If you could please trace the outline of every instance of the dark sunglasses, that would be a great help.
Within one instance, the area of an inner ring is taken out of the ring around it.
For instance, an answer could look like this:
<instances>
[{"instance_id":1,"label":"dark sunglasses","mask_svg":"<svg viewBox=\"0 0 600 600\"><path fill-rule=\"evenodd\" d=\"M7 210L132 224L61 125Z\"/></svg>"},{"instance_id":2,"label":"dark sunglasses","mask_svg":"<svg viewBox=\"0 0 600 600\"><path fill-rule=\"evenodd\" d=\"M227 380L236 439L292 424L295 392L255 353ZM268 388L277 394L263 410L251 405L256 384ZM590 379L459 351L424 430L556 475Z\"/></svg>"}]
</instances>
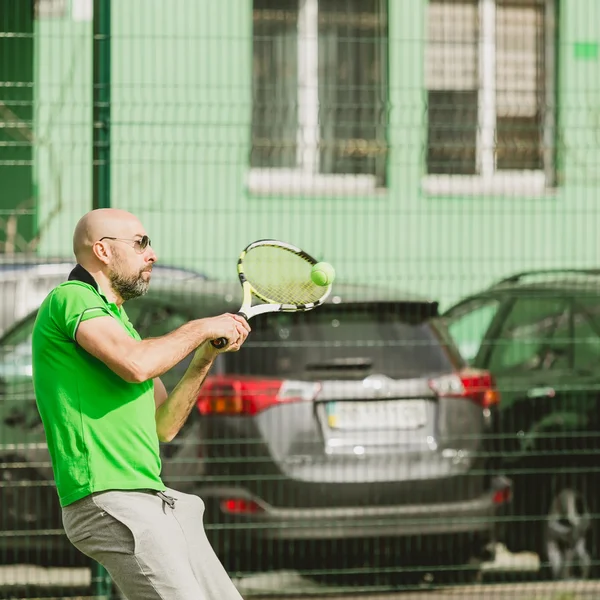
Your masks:
<instances>
[{"instance_id":1,"label":"dark sunglasses","mask_svg":"<svg viewBox=\"0 0 600 600\"><path fill-rule=\"evenodd\" d=\"M102 241L106 239L111 240L129 242L133 242L134 249L137 253L141 253L145 251L148 246L151 246L151 241L150 239L146 234L139 239L132 239L104 236L98 241Z\"/></svg>"}]
</instances>

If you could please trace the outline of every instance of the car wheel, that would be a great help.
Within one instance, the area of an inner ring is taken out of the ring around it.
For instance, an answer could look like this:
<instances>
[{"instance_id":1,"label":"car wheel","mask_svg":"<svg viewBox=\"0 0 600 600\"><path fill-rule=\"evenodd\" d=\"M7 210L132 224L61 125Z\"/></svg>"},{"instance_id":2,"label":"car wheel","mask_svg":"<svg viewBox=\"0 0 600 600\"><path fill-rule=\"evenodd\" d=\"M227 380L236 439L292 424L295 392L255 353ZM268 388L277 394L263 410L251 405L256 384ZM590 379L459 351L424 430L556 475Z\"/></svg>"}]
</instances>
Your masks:
<instances>
[{"instance_id":1,"label":"car wheel","mask_svg":"<svg viewBox=\"0 0 600 600\"><path fill-rule=\"evenodd\" d=\"M586 492L585 482L565 483L553 487L546 515L541 524L540 547L538 551L541 565L541 573L543 577L558 580L589 579L592 575L596 545L595 524L592 518L593 512L590 507L589 496Z\"/></svg>"}]
</instances>

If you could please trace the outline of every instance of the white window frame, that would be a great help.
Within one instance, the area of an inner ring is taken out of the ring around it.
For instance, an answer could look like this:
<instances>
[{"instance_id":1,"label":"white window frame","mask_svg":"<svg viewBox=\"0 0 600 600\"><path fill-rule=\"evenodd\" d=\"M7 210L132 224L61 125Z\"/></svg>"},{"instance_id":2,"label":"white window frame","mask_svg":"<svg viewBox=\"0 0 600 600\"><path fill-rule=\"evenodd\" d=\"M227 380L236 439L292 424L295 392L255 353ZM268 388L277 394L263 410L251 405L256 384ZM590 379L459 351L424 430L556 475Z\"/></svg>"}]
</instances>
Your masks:
<instances>
[{"instance_id":1,"label":"white window frame","mask_svg":"<svg viewBox=\"0 0 600 600\"><path fill-rule=\"evenodd\" d=\"M248 173L246 185L251 193L264 194L294 194L363 195L378 190L376 176L367 174L319 174L319 164L320 160L319 87L318 0L299 0L297 69L298 75L298 88L297 93L298 107L297 154L297 168L251 168Z\"/></svg>"},{"instance_id":2,"label":"white window frame","mask_svg":"<svg viewBox=\"0 0 600 600\"><path fill-rule=\"evenodd\" d=\"M426 195L443 196L493 195L527 197L536 197L552 195L557 191L554 185L554 162L551 156L544 156L545 170L496 170L495 156L496 100L496 14L497 0L479 0L478 10L480 23L479 56L480 90L479 94L477 148L476 157L479 175L450 175L428 174L421 179L422 190ZM549 149L554 148L556 127L555 121L556 63L555 55L556 39L551 38L545 49L546 95L549 108L544 126L544 148ZM556 0L545 0L545 31L555 32Z\"/></svg>"}]
</instances>

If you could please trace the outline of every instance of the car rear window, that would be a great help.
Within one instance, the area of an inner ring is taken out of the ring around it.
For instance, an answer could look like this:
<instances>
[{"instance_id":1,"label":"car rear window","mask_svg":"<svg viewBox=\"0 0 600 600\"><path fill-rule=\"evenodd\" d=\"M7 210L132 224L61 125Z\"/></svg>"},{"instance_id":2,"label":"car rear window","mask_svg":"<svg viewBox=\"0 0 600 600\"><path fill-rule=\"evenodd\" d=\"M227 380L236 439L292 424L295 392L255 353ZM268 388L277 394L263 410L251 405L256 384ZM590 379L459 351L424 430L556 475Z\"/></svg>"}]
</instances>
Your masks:
<instances>
[{"instance_id":1,"label":"car rear window","mask_svg":"<svg viewBox=\"0 0 600 600\"><path fill-rule=\"evenodd\" d=\"M283 313L258 316L251 320L252 333L240 351L226 355L226 372L240 375L297 378L329 379L334 378L363 378L372 372L396 378L416 377L426 374L452 370L451 360L432 323L407 306L398 307L371 305L327 305L307 313Z\"/></svg>"}]
</instances>

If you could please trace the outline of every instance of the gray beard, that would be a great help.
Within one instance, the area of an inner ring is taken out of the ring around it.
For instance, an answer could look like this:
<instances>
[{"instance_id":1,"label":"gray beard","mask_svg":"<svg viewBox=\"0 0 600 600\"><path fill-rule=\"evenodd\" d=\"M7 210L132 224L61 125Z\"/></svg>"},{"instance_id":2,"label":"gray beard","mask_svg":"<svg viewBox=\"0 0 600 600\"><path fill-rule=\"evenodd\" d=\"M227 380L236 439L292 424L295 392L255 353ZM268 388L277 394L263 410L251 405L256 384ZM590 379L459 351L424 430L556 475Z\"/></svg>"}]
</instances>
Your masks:
<instances>
[{"instance_id":1,"label":"gray beard","mask_svg":"<svg viewBox=\"0 0 600 600\"><path fill-rule=\"evenodd\" d=\"M110 275L111 284L114 291L124 302L141 296L147 293L149 286L149 281L144 280L141 272L137 275L125 277L116 272L112 272Z\"/></svg>"}]
</instances>

